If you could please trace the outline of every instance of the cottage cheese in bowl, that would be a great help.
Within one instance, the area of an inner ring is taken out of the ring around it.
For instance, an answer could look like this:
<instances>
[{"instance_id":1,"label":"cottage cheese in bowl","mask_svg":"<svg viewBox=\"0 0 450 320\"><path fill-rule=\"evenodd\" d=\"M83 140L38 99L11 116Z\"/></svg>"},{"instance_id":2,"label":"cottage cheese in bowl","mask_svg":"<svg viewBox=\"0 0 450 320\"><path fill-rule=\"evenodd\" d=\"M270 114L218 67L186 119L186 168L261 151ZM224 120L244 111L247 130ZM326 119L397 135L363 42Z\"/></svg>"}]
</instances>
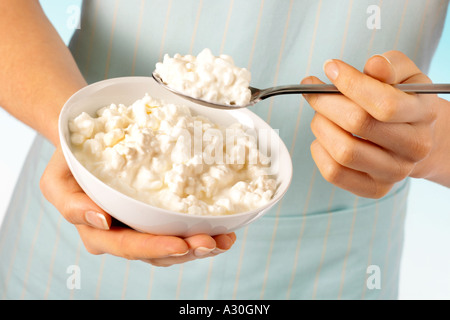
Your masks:
<instances>
[{"instance_id":1,"label":"cottage cheese in bowl","mask_svg":"<svg viewBox=\"0 0 450 320\"><path fill-rule=\"evenodd\" d=\"M138 231L153 234L186 237L197 234L219 235L229 233L246 226L261 218L283 198L291 184L293 172L292 161L288 150L277 131L269 126L265 121L246 108L234 110L219 110L189 101L162 87L151 77L122 77L100 81L89 85L75 93L63 106L59 119L59 137L64 157L73 176L86 195L103 210L122 223ZM255 200L255 209L240 212L246 208L238 206ZM187 209L182 212L149 204L153 200L165 207ZM212 214L194 214L198 212L207 212L214 207L219 210ZM266 200L275 186L275 192L267 203ZM192 147L190 155L187 146ZM235 136L235 140L226 138ZM256 140L258 148L254 148ZM191 138L191 144L186 143ZM233 210L240 211L232 214Z\"/></svg>"},{"instance_id":2,"label":"cottage cheese in bowl","mask_svg":"<svg viewBox=\"0 0 450 320\"><path fill-rule=\"evenodd\" d=\"M177 91L197 99L201 99L209 102L228 105L246 105L250 102L251 94L249 87L251 76L250 72L246 69L237 67L234 63L233 58L227 55L214 56L210 49L205 49L196 56L175 54L172 58L166 53L162 62L157 62L155 71L168 86Z\"/></svg>"},{"instance_id":3,"label":"cottage cheese in bowl","mask_svg":"<svg viewBox=\"0 0 450 320\"><path fill-rule=\"evenodd\" d=\"M226 215L249 211L265 205L271 200L277 188L277 181L269 172L270 158L259 150L257 138L241 124L237 123L227 126L222 126L212 122L206 117L192 114L188 107L162 101L147 95L130 105L114 104L99 108L94 117L84 111L69 122L70 140L74 154L83 165L98 178L115 189L131 197L160 208L193 215Z\"/></svg>"}]
</instances>

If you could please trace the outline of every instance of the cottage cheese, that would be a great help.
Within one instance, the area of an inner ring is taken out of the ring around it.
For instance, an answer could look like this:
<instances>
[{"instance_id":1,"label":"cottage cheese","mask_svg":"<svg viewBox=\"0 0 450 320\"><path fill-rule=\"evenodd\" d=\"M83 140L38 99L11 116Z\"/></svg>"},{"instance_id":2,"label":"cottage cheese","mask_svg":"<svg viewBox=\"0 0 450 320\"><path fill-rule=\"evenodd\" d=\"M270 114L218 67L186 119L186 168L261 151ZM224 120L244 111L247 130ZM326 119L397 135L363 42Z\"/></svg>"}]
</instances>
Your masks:
<instances>
[{"instance_id":1,"label":"cottage cheese","mask_svg":"<svg viewBox=\"0 0 450 320\"><path fill-rule=\"evenodd\" d=\"M249 85L251 77L250 72L246 69L235 66L233 59L227 55L214 56L210 49L205 49L196 56L175 54L172 58L167 54L164 57L163 62L157 62L155 71L168 86L180 92L192 97L215 103L230 105L246 105L249 103L251 96Z\"/></svg>"},{"instance_id":2,"label":"cottage cheese","mask_svg":"<svg viewBox=\"0 0 450 320\"><path fill-rule=\"evenodd\" d=\"M226 128L220 126L201 116L194 116L187 107L169 104L147 95L130 106L112 104L99 109L95 117L82 113L70 122L71 142L75 155L87 169L108 185L134 198L158 207L189 214L206 215L223 215L247 211L261 206L270 201L276 189L276 182L268 173L268 159L258 150L256 140L239 124L234 124ZM227 143L231 133L234 143Z\"/></svg>"}]
</instances>

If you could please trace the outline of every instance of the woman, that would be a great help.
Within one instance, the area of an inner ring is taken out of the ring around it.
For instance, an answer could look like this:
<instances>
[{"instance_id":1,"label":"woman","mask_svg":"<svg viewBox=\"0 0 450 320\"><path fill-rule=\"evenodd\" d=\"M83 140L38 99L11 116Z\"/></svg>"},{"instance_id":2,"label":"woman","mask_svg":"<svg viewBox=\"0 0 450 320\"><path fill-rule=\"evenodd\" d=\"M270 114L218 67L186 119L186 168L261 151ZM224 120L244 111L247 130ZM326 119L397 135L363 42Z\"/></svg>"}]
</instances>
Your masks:
<instances>
[{"instance_id":1,"label":"woman","mask_svg":"<svg viewBox=\"0 0 450 320\"><path fill-rule=\"evenodd\" d=\"M445 161L450 151L444 127L450 117L448 102L433 95L421 96L401 93L387 84L407 82L431 82L425 75L440 36L448 1L402 1L374 3L370 1L213 1L86 1L83 5L81 28L74 36L68 50L44 16L37 2L0 0L2 7L0 61L0 106L40 133L32 147L2 227L0 242L0 283L2 298L192 299L355 299L396 298L409 177L425 178L449 186L450 176ZM277 97L260 103L253 110L279 132L291 152L295 171L292 184L283 201L264 217L248 227L233 234L214 237L199 235L185 239L147 235L119 226L84 194L70 174L59 147L57 125L58 112L69 96L88 83L116 76L149 75L164 53L197 53L204 48L231 55L238 66L246 66L252 73L252 84L258 88L279 84L332 82L343 92L340 96L318 95Z\"/></svg>"}]
</instances>

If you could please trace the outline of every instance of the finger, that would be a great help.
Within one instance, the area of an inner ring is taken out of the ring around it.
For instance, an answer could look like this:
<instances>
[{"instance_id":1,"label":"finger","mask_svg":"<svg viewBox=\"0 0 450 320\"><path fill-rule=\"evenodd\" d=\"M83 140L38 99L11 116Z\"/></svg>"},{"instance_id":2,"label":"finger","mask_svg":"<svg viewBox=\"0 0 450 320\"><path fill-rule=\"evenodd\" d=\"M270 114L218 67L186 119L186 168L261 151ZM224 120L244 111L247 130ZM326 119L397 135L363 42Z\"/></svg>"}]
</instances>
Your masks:
<instances>
[{"instance_id":1,"label":"finger","mask_svg":"<svg viewBox=\"0 0 450 320\"><path fill-rule=\"evenodd\" d=\"M49 202L51 202L64 217L69 222L76 225L87 225L101 229L109 229L112 218L105 212L88 197L80 187L71 173L67 165L62 152L60 148L57 148L54 153L47 166L40 181L40 186L43 194Z\"/></svg>"},{"instance_id":2,"label":"finger","mask_svg":"<svg viewBox=\"0 0 450 320\"><path fill-rule=\"evenodd\" d=\"M185 240L194 256L198 257L202 257L207 255L213 251L216 247L216 243L214 239L210 236L205 234L198 234L200 235L196 235L189 237L185 238Z\"/></svg>"},{"instance_id":3,"label":"finger","mask_svg":"<svg viewBox=\"0 0 450 320\"><path fill-rule=\"evenodd\" d=\"M227 234L224 234L213 237L216 243L216 249L211 253L215 254L219 254L224 252L228 250L232 247L236 240L236 236L235 233L231 233Z\"/></svg>"},{"instance_id":4,"label":"finger","mask_svg":"<svg viewBox=\"0 0 450 320\"><path fill-rule=\"evenodd\" d=\"M320 114L316 114L311 123L311 128L313 133L316 137L320 144L337 163L345 167L355 170L367 173L375 179L390 182L394 182L401 181L409 175L413 168L412 163L403 159L398 158L386 150L366 140L353 136Z\"/></svg>"},{"instance_id":5,"label":"finger","mask_svg":"<svg viewBox=\"0 0 450 320\"><path fill-rule=\"evenodd\" d=\"M225 252L231 248L235 241L236 237L234 233L224 234L213 237L216 244L216 248L210 251L208 248L207 252L197 252L197 256L195 253L195 249L190 248L189 253L185 255L177 256L172 256L163 258L147 259L142 259L142 261L152 264L152 265L166 267L175 264L185 263L191 261L201 258L213 257L217 255ZM196 239L190 237L189 241L193 247L195 242L198 242L199 238L195 236ZM205 247L199 247L202 248L207 248Z\"/></svg>"},{"instance_id":6,"label":"finger","mask_svg":"<svg viewBox=\"0 0 450 320\"><path fill-rule=\"evenodd\" d=\"M326 94L305 94L304 97L315 111L322 114L347 131L360 136L368 137L372 132L372 128L377 120L375 119L368 113L366 111L344 95ZM302 84L324 84L321 80L312 76L307 78L303 79Z\"/></svg>"},{"instance_id":7,"label":"finger","mask_svg":"<svg viewBox=\"0 0 450 320\"><path fill-rule=\"evenodd\" d=\"M309 94L304 97L315 111L316 111L335 123L344 130L358 136L363 137L377 145L403 156L408 157L412 151L404 146L415 146L419 142L417 129L407 123L384 123L377 120L355 103L343 95L323 94ZM310 77L303 80L302 83L310 83L319 84L324 82L315 77Z\"/></svg>"},{"instance_id":8,"label":"finger","mask_svg":"<svg viewBox=\"0 0 450 320\"><path fill-rule=\"evenodd\" d=\"M183 256L189 254L189 245L182 239L178 237L153 235L139 232L129 228L113 227L109 230L100 230L88 226L80 225L77 228L85 246L88 251L93 254L102 254L106 253L132 260L139 260L165 258L170 257L174 258Z\"/></svg>"},{"instance_id":9,"label":"finger","mask_svg":"<svg viewBox=\"0 0 450 320\"><path fill-rule=\"evenodd\" d=\"M234 243L236 239L234 232L229 234L223 234L212 237L204 234L196 235L186 238L185 239L189 246L193 254L197 257L201 257L209 255L210 253L215 254L221 253L229 250Z\"/></svg>"},{"instance_id":10,"label":"finger","mask_svg":"<svg viewBox=\"0 0 450 320\"><path fill-rule=\"evenodd\" d=\"M385 122L414 122L420 120L423 116L424 112L414 95L407 94L389 85L367 75L362 73L351 66L339 60L328 60L324 65L324 70L328 77L344 95L366 110L371 115L377 120Z\"/></svg>"},{"instance_id":11,"label":"finger","mask_svg":"<svg viewBox=\"0 0 450 320\"><path fill-rule=\"evenodd\" d=\"M370 198L379 198L385 195L389 191L392 186L391 185L379 182L377 183L369 174L351 169L343 166L336 162L329 154L326 149L322 146L318 140L314 140L311 146L311 154L320 172L324 179L340 188L351 192L359 196Z\"/></svg>"}]
</instances>

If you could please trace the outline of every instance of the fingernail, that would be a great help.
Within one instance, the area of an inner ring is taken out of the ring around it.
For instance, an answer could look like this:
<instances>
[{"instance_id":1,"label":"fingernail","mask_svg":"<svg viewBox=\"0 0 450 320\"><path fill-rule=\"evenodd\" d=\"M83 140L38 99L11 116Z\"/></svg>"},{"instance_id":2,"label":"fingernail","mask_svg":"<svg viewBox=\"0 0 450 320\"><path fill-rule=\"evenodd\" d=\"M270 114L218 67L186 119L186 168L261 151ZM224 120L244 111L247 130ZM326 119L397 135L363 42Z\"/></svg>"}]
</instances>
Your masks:
<instances>
[{"instance_id":1,"label":"fingernail","mask_svg":"<svg viewBox=\"0 0 450 320\"><path fill-rule=\"evenodd\" d=\"M214 248L199 247L194 250L194 255L198 257L204 256L212 252L215 248Z\"/></svg>"},{"instance_id":2,"label":"fingernail","mask_svg":"<svg viewBox=\"0 0 450 320\"><path fill-rule=\"evenodd\" d=\"M337 65L333 60L329 59L330 60L325 61L323 68L328 78L333 81L336 80L339 74L339 70Z\"/></svg>"},{"instance_id":3,"label":"fingernail","mask_svg":"<svg viewBox=\"0 0 450 320\"><path fill-rule=\"evenodd\" d=\"M107 230L109 230L109 227L105 218L103 214L97 212L91 211L89 211L85 213L85 218L88 223L92 226L98 229Z\"/></svg>"},{"instance_id":4,"label":"fingernail","mask_svg":"<svg viewBox=\"0 0 450 320\"><path fill-rule=\"evenodd\" d=\"M392 65L391 61L385 56L381 54L375 54L371 57L370 58L370 59L374 57L380 57L384 59L386 61L391 65Z\"/></svg>"},{"instance_id":5,"label":"fingernail","mask_svg":"<svg viewBox=\"0 0 450 320\"><path fill-rule=\"evenodd\" d=\"M187 252L181 253L177 253L169 255L171 257L179 257L187 255L189 252L189 250L185 251Z\"/></svg>"},{"instance_id":6,"label":"fingernail","mask_svg":"<svg viewBox=\"0 0 450 320\"><path fill-rule=\"evenodd\" d=\"M216 254L215 255L223 253L227 251L228 250L218 249L220 248L215 248L212 252L212 254Z\"/></svg>"}]
</instances>

